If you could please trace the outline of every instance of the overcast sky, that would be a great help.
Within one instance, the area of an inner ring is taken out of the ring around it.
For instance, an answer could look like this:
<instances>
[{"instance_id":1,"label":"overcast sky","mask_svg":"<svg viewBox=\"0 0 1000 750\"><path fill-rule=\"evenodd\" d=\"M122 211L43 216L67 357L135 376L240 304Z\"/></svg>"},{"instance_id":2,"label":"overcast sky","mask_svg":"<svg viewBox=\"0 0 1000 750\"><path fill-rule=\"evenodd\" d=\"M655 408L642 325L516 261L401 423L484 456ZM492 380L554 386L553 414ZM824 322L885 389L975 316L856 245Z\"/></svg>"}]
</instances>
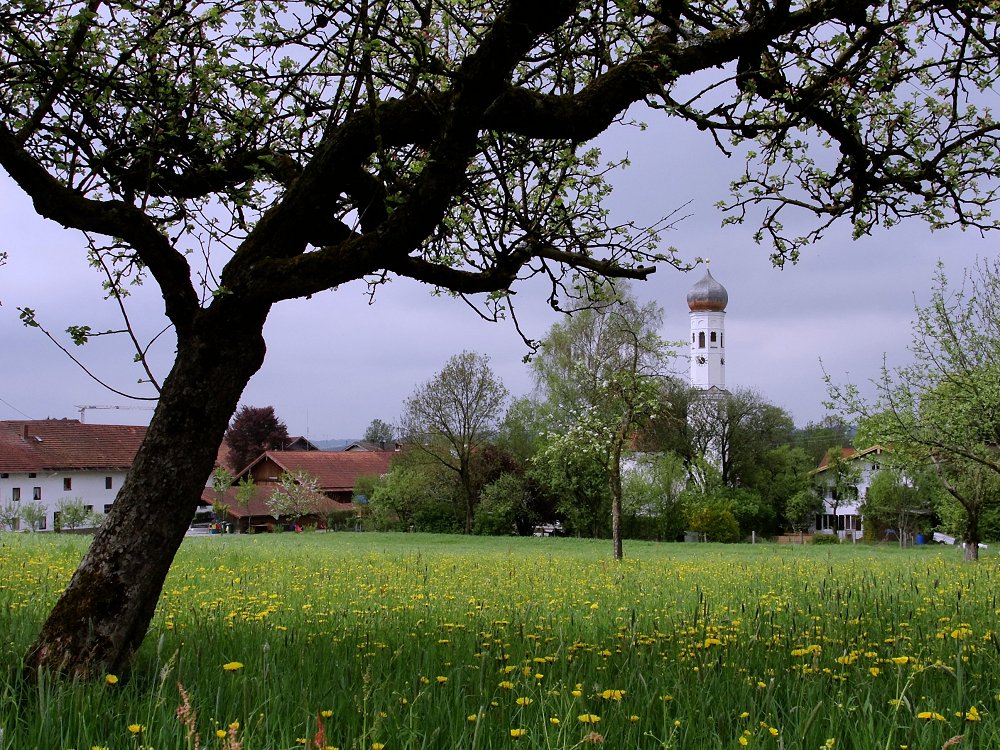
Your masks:
<instances>
[{"instance_id":1,"label":"overcast sky","mask_svg":"<svg viewBox=\"0 0 1000 750\"><path fill-rule=\"evenodd\" d=\"M798 426L824 417L821 360L834 377L863 382L877 374L884 354L891 366L906 363L914 301L925 303L938 259L955 279L979 257L995 257L998 238L954 231L933 233L916 221L854 243L844 228L803 252L801 262L778 271L768 263L769 248L753 244L751 226L721 228L721 215L714 207L743 165L716 152L703 132L654 125L646 131L630 130L605 139L607 157L629 153L633 166L616 176L610 205L618 218L649 222L690 200L690 217L662 238L684 258L709 257L713 275L730 292L726 320L727 386L753 388L791 413ZM396 279L370 307L361 284L348 285L308 300L275 305L266 328L268 354L264 366L244 391L244 405L273 405L292 433L316 439L359 437L374 417L393 422L414 386L431 378L452 354L468 349L489 355L496 373L515 396L527 393L533 385L523 360L526 350L512 325L484 323L461 302L432 296L426 287ZM38 331L21 326L16 308L30 306L54 333L74 323L116 328L115 307L102 299L99 274L88 266L80 237L35 217L29 202L0 170L0 248L9 252L8 264L0 269L0 335L3 345L0 385L0 419L78 418L80 405L127 406L136 404L100 388ZM686 340L689 323L685 295L704 270L683 274L667 266L634 289L641 301L654 300L665 309L664 338ZM124 391L146 393L129 349L97 339L82 349L67 344L94 372ZM527 335L540 339L557 317L529 287L518 293L519 317ZM144 333L156 333L164 324L158 292L151 284L132 295L133 315ZM87 410L87 422L145 424L151 410ZM161 378L168 371L170 351L160 351L156 363Z\"/></svg>"}]
</instances>

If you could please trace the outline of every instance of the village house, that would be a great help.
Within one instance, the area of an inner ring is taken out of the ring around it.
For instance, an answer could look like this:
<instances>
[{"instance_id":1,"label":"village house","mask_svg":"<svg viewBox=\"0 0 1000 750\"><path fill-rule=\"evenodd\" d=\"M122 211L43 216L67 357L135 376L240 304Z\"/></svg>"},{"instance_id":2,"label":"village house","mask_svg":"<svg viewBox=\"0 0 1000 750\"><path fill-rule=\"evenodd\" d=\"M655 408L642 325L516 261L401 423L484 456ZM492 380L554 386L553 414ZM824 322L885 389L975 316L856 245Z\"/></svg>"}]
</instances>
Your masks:
<instances>
[{"instance_id":1,"label":"village house","mask_svg":"<svg viewBox=\"0 0 1000 750\"><path fill-rule=\"evenodd\" d=\"M840 459L848 472L847 482L838 482L828 457L824 457L818 468L811 473L814 481L821 490L824 506L824 512L818 515L812 530L816 533L835 534L843 540L858 541L864 536L864 521L861 511L871 482L881 469L880 457L884 451L883 446L875 445L860 451L847 447L841 449Z\"/></svg>"},{"instance_id":2,"label":"village house","mask_svg":"<svg viewBox=\"0 0 1000 750\"><path fill-rule=\"evenodd\" d=\"M58 526L60 503L80 502L93 512L106 513L113 503L145 435L146 428L141 426L85 424L75 419L48 419L44 420L0 421L0 504L17 509L40 506L44 512L39 516L38 530L53 530ZM10 524L26 528L23 520Z\"/></svg>"},{"instance_id":3,"label":"village house","mask_svg":"<svg viewBox=\"0 0 1000 750\"><path fill-rule=\"evenodd\" d=\"M294 451L266 451L236 477L236 483L221 494L210 488L203 493L203 503L223 509L226 519L242 532L250 530L265 531L291 523L293 519L276 516L269 506L269 499L279 487L282 476L303 473L314 479L319 493L309 504L312 510L299 521L323 526L332 518L338 516L356 515L365 510L354 503L354 488L359 478L366 476L381 476L388 472L396 452L376 450L336 451ZM240 495L239 481L248 477L253 479L253 491L246 498Z\"/></svg>"}]
</instances>

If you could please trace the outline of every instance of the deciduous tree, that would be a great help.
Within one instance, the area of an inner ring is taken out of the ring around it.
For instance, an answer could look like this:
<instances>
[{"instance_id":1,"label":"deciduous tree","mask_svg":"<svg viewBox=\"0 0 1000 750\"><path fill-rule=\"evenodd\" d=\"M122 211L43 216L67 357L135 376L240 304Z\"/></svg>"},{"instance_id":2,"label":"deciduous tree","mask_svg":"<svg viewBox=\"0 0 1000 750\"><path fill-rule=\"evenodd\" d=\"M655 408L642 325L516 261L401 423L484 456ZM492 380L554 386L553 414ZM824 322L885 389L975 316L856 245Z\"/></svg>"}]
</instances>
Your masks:
<instances>
[{"instance_id":1,"label":"deciduous tree","mask_svg":"<svg viewBox=\"0 0 1000 750\"><path fill-rule=\"evenodd\" d=\"M243 406L237 410L229 427L226 431L224 440L230 451L230 460L235 471L239 472L266 451L281 449L287 445L289 437L285 423L277 417L273 406L261 407Z\"/></svg>"},{"instance_id":2,"label":"deciduous tree","mask_svg":"<svg viewBox=\"0 0 1000 750\"><path fill-rule=\"evenodd\" d=\"M475 482L474 456L485 447L489 438L495 434L507 396L507 389L495 376L489 366L489 357L467 351L450 358L443 369L429 381L415 390L405 403L400 428L403 437L412 450L421 452L456 475L460 484L463 503L465 533L471 533L479 488Z\"/></svg>"},{"instance_id":3,"label":"deciduous tree","mask_svg":"<svg viewBox=\"0 0 1000 750\"><path fill-rule=\"evenodd\" d=\"M552 326L533 362L537 382L545 390L551 422L546 451L551 455L542 459L553 465L594 461L599 473L605 476L610 501L613 554L617 560L623 557L621 529L622 509L622 456L626 448L655 414L660 403L661 379L666 375L668 363L673 354L658 332L662 322L662 308L652 303L640 305L625 285L616 289L608 287L593 291L600 305L585 309Z\"/></svg>"},{"instance_id":4,"label":"deciduous tree","mask_svg":"<svg viewBox=\"0 0 1000 750\"><path fill-rule=\"evenodd\" d=\"M907 472L916 472L933 466L945 490L961 508L965 520L961 531L968 561L977 560L983 514L1000 504L1000 493L993 491L1000 473L1000 262L981 260L966 276L957 289L939 268L929 304L917 305L910 351L914 362L891 370L886 364L874 382L875 396L867 399L854 384L839 385L827 378L831 400L846 417L861 423L856 441L892 447L894 462Z\"/></svg>"},{"instance_id":5,"label":"deciduous tree","mask_svg":"<svg viewBox=\"0 0 1000 750\"><path fill-rule=\"evenodd\" d=\"M758 237L773 239L775 260L784 261L841 217L859 234L915 214L942 225L990 226L998 128L980 99L993 89L998 51L995 11L972 0L895 4L880 0L818 0L766 3L743 0L663 4L516 0L462 4L444 0L410 3L111 2L14 0L0 8L0 163L42 216L80 233L115 305L123 305L129 284L149 278L159 286L177 355L165 379L153 373L133 325L122 328L135 342L143 379L155 382L158 408L113 509L24 661L29 672L43 666L81 676L123 672L145 634L166 574L211 469L227 423L264 356L263 326L273 305L365 279L373 288L399 275L480 300L486 317L510 314L511 285L531 274L550 280L553 305L564 305L572 275L645 278L655 262L673 262L670 251L658 252L656 232L610 221L603 204L612 167L588 143L640 102L750 157L729 207L737 223L762 206ZM797 209L816 219L799 236L789 236L781 227L802 227ZM79 343L95 333L81 323L69 333Z\"/></svg>"}]
</instances>

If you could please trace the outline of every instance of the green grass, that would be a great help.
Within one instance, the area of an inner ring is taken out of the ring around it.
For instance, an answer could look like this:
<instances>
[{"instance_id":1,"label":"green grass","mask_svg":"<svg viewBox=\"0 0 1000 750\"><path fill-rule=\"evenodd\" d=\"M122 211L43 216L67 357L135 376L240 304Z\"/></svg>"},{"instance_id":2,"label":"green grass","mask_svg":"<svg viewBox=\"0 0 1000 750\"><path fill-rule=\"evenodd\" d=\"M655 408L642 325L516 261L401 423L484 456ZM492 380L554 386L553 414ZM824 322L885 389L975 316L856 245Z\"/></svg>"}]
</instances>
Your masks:
<instances>
[{"instance_id":1,"label":"green grass","mask_svg":"<svg viewBox=\"0 0 1000 750\"><path fill-rule=\"evenodd\" d=\"M88 541L75 536L0 535L0 729L0 749L194 748L196 731L202 747L256 750L295 748L573 748L597 742L620 748L825 748L938 748L962 734L958 748L1000 747L1000 635L997 631L1000 560L992 553L975 566L963 565L955 548L736 546L626 543L626 561L612 562L609 542L560 539L508 539L392 534L320 533L196 538L184 542L133 672L116 683L21 685L20 660ZM182 685L196 718L186 726L177 718Z\"/></svg>"}]
</instances>

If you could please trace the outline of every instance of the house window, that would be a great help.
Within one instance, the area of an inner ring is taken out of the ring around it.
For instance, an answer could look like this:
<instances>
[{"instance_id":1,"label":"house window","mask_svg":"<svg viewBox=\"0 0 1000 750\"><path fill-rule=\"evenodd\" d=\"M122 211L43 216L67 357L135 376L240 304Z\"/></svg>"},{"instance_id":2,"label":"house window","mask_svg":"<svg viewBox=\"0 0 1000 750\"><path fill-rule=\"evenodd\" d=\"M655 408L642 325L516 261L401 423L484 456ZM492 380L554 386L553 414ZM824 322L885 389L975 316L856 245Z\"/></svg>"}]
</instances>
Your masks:
<instances>
[{"instance_id":1,"label":"house window","mask_svg":"<svg viewBox=\"0 0 1000 750\"><path fill-rule=\"evenodd\" d=\"M3 472L1 473L0 474L0 479L5 479L9 478L9 474L7 472Z\"/></svg>"},{"instance_id":2,"label":"house window","mask_svg":"<svg viewBox=\"0 0 1000 750\"><path fill-rule=\"evenodd\" d=\"M42 487L33 487L33 500L37 502L42 500Z\"/></svg>"},{"instance_id":3,"label":"house window","mask_svg":"<svg viewBox=\"0 0 1000 750\"><path fill-rule=\"evenodd\" d=\"M705 348L705 332L698 332L698 348Z\"/></svg>"},{"instance_id":4,"label":"house window","mask_svg":"<svg viewBox=\"0 0 1000 750\"><path fill-rule=\"evenodd\" d=\"M87 513L93 513L93 505L88 504L84 506Z\"/></svg>"},{"instance_id":5,"label":"house window","mask_svg":"<svg viewBox=\"0 0 1000 750\"><path fill-rule=\"evenodd\" d=\"M28 474L28 478L36 478L37 475L36 472L31 472Z\"/></svg>"},{"instance_id":6,"label":"house window","mask_svg":"<svg viewBox=\"0 0 1000 750\"><path fill-rule=\"evenodd\" d=\"M72 488L72 477L63 477L63 491L70 491Z\"/></svg>"},{"instance_id":7,"label":"house window","mask_svg":"<svg viewBox=\"0 0 1000 750\"><path fill-rule=\"evenodd\" d=\"M108 503L110 504L104 504L103 509L104 514L108 514L112 508L112 504Z\"/></svg>"},{"instance_id":8,"label":"house window","mask_svg":"<svg viewBox=\"0 0 1000 750\"><path fill-rule=\"evenodd\" d=\"M12 493L12 502L19 502L21 498L21 491L19 487L13 487L11 491Z\"/></svg>"},{"instance_id":9,"label":"house window","mask_svg":"<svg viewBox=\"0 0 1000 750\"><path fill-rule=\"evenodd\" d=\"M105 478L105 489L108 490L112 489L112 477L108 476L106 477Z\"/></svg>"}]
</instances>

